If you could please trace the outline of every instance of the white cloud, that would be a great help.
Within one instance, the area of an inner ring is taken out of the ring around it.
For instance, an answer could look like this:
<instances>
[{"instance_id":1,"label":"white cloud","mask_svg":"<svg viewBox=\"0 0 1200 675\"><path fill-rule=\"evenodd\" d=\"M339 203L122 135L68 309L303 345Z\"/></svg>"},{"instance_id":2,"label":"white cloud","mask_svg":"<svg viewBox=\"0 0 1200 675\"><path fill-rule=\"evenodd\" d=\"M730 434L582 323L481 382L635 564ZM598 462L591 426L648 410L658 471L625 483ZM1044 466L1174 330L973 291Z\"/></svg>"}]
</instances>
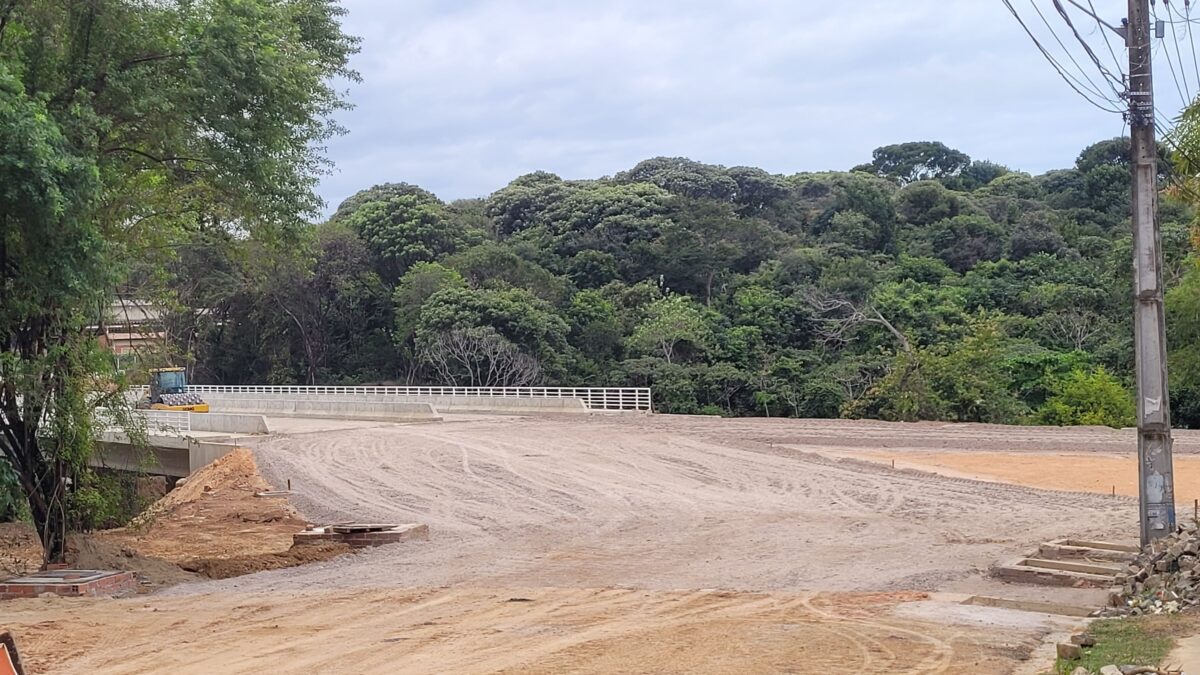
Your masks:
<instances>
[{"instance_id":1,"label":"white cloud","mask_svg":"<svg viewBox=\"0 0 1200 675\"><path fill-rule=\"evenodd\" d=\"M364 79L349 92L357 108L340 117L350 134L331 143L330 154L339 172L323 181L320 192L333 205L360 188L386 181L416 182L447 199L486 195L522 173L544 168L572 178L612 174L652 155L684 155L707 162L761 166L776 173L846 168L867 160L873 147L919 138L941 140L970 154L1034 172L1069 165L1086 144L1121 133L1121 119L1090 107L1063 84L1000 3L987 1L863 0L853 3L765 0L753 3L685 0L558 2L535 0L424 1L346 0L348 31L363 37L363 52L354 60ZM1096 5L1117 19L1124 3L1106 0Z\"/></svg>"}]
</instances>

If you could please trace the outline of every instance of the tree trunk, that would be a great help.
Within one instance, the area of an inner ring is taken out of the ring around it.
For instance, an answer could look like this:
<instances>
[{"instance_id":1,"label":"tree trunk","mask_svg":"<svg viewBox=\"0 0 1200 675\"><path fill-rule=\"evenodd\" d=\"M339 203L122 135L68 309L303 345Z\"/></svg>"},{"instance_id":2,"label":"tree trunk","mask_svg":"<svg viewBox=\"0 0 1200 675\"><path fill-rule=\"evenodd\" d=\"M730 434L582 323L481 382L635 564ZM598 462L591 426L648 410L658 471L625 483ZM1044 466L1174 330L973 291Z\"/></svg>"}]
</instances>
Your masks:
<instances>
[{"instance_id":1,"label":"tree trunk","mask_svg":"<svg viewBox=\"0 0 1200 675\"><path fill-rule=\"evenodd\" d=\"M32 519L42 544L44 564L65 564L66 548L66 517L64 504L67 467L62 463L51 464L45 460L38 441L34 438L15 450L23 460L17 468L25 492Z\"/></svg>"},{"instance_id":2,"label":"tree trunk","mask_svg":"<svg viewBox=\"0 0 1200 675\"><path fill-rule=\"evenodd\" d=\"M56 564L62 564L66 562L66 526L65 513L61 498L55 499L47 504L31 498L28 501L36 528L43 547L43 565ZM52 484L54 477L50 476L43 482ZM53 485L48 485L49 490L54 491Z\"/></svg>"}]
</instances>

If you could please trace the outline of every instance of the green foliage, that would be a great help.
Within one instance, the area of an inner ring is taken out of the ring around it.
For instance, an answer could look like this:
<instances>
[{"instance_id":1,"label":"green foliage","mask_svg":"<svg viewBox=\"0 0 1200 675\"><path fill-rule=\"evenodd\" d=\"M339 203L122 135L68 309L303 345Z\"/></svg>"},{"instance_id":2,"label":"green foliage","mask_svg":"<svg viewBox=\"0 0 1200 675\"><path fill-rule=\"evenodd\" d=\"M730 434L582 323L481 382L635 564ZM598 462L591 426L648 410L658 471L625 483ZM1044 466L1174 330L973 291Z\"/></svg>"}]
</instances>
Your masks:
<instances>
[{"instance_id":1,"label":"green foliage","mask_svg":"<svg viewBox=\"0 0 1200 675\"><path fill-rule=\"evenodd\" d=\"M738 192L738 183L725 172L723 167L708 165L681 157L658 157L642 161L629 171L619 173L614 177L618 182L637 183L651 183L671 193L696 199L706 198L718 201L731 201Z\"/></svg>"},{"instance_id":2,"label":"green foliage","mask_svg":"<svg viewBox=\"0 0 1200 675\"><path fill-rule=\"evenodd\" d=\"M1035 419L1040 424L1061 425L1098 425L1119 428L1133 425L1135 421L1133 398L1116 378L1100 367L1090 371L1078 368L1053 383L1050 388L1050 396L1043 407L1036 412Z\"/></svg>"},{"instance_id":3,"label":"green foliage","mask_svg":"<svg viewBox=\"0 0 1200 675\"><path fill-rule=\"evenodd\" d=\"M891 178L903 184L924 180L958 177L971 163L970 157L939 142L909 142L877 148L873 153L873 161L869 164L855 169L873 172L880 176Z\"/></svg>"},{"instance_id":4,"label":"green foliage","mask_svg":"<svg viewBox=\"0 0 1200 675\"><path fill-rule=\"evenodd\" d=\"M321 204L312 189L325 166L321 145L339 130L331 114L345 105L330 80L357 77L346 64L357 43L342 33L337 21L345 11L331 0L198 0L194 2L49 1L8 3L0 13L0 413L0 456L17 472L48 561L62 560L68 527L87 527L103 511L108 487L85 466L92 449L94 407L104 402L114 407L124 396L99 394L112 379L111 359L99 353L93 331L114 288L137 288L141 299L172 306L184 296L202 297L179 282L178 252L200 242L244 242L246 252L307 236L307 221ZM255 270L278 326L291 319L302 335L308 328ZM292 258L280 279L306 279L312 271ZM309 349L308 372L314 380L319 362ZM224 250L211 256L224 264L233 257ZM212 272L218 277L238 268L232 263ZM220 303L237 301L226 293Z\"/></svg>"},{"instance_id":5,"label":"green foliage","mask_svg":"<svg viewBox=\"0 0 1200 675\"><path fill-rule=\"evenodd\" d=\"M1131 375L1129 238L1124 224L1129 188L1119 143L1106 141L1085 150L1077 167L1033 177L932 143L890 145L857 171L776 175L749 167L725 167L679 158L652 158L610 178L570 181L542 171L521 176L484 199L445 203L421 188L403 183L382 184L352 195L301 249L281 256L255 240L240 256L199 255L195 267L211 271L213 292L194 301L222 319L190 347L200 372L220 372L222 380L399 381L436 384L496 381L575 385L652 386L658 411L781 416L860 416L890 419L1020 423L1119 420L1123 410L1072 388L1080 372L1109 399ZM1166 195L1161 210L1170 311L1175 393L1183 424L1200 424L1200 371L1189 373L1200 334L1193 265L1187 258L1192 208ZM224 326L235 326L219 343L209 339Z\"/></svg>"},{"instance_id":6,"label":"green foliage","mask_svg":"<svg viewBox=\"0 0 1200 675\"><path fill-rule=\"evenodd\" d=\"M1081 666L1091 673L1098 673L1104 666L1114 664L1161 664L1175 645L1174 636L1181 634L1190 634L1190 621L1185 615L1156 615L1152 616L1100 619L1088 624L1088 633L1097 640L1095 646L1083 649L1084 658L1075 660L1056 659L1055 672L1061 675L1069 675Z\"/></svg>"},{"instance_id":7,"label":"green foliage","mask_svg":"<svg viewBox=\"0 0 1200 675\"><path fill-rule=\"evenodd\" d=\"M418 262L431 262L448 253L454 252L463 239L450 229L446 221L441 201L426 201L412 195L401 195L378 201L371 201L364 203L344 218L344 222L358 234L381 264L381 272L385 279L394 281L410 267Z\"/></svg>"},{"instance_id":8,"label":"green foliage","mask_svg":"<svg viewBox=\"0 0 1200 675\"><path fill-rule=\"evenodd\" d=\"M670 296L651 303L646 310L646 317L635 329L630 337L629 343L631 348L642 353L661 356L669 365L679 359L693 357L707 350L712 340L712 332L702 312L691 299L685 296Z\"/></svg>"}]
</instances>

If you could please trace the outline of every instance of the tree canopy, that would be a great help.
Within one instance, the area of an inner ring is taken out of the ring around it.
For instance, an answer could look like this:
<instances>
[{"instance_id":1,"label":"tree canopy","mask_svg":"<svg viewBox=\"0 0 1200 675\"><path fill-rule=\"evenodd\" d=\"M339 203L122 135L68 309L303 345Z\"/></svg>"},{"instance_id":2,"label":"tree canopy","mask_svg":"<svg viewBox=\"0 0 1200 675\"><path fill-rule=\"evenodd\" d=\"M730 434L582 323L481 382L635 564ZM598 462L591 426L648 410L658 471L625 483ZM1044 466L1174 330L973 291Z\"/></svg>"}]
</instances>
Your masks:
<instances>
[{"instance_id":1,"label":"tree canopy","mask_svg":"<svg viewBox=\"0 0 1200 675\"><path fill-rule=\"evenodd\" d=\"M95 326L104 326L108 301L119 292L171 306L177 302L232 303L254 282L254 297L276 302L272 310L296 314L270 285L284 279L299 283L313 276L296 257L262 256L261 263L276 264L283 274L272 277L247 268L239 281L235 265L193 266L176 254L201 248L212 261L242 246L263 247L312 237L308 223L321 206L312 189L325 164L320 145L339 130L330 115L344 105L331 80L356 77L346 64L357 43L339 29L340 6L330 0L90 0L13 0L0 6L0 456L17 477L49 560L62 559L67 528L87 527L100 499L98 478L85 465L92 448L96 406L124 401L112 363L98 352ZM193 293L183 280L198 271L223 275L219 292ZM231 357L206 345L190 352L218 360Z\"/></svg>"},{"instance_id":2,"label":"tree canopy","mask_svg":"<svg viewBox=\"0 0 1200 675\"><path fill-rule=\"evenodd\" d=\"M484 199L447 203L413 184L393 183L368 188L344 201L330 220L343 250L358 250L359 267L331 267L312 254L291 258L301 279L324 273L329 288L354 289L355 306L383 315L326 313L310 320L329 329L302 331L271 303L298 306L311 287L301 284L271 300L254 281L223 319L289 338L271 340L270 359L250 350L219 375L228 382L313 381L334 383L395 382L446 384L485 381L483 373L511 383L653 386L658 410L736 415L839 416L1056 424L1125 424L1131 384L1128 171L1121 163L1122 138L1085 147L1073 167L1032 176L929 141L886 146L854 171L779 175L748 167L729 168L678 157L651 158L608 178L568 181L545 171L520 176ZM1195 279L1187 233L1194 214L1188 203L1166 194L1161 207L1172 312L1187 312ZM1177 423L1200 425L1200 380L1183 374L1177 380ZM362 327L354 360L334 358L351 329L337 329L345 321ZM1192 343L1188 321L1176 321L1171 331L1181 357ZM201 340L196 345L199 373L214 351ZM314 370L309 353L328 354Z\"/></svg>"}]
</instances>

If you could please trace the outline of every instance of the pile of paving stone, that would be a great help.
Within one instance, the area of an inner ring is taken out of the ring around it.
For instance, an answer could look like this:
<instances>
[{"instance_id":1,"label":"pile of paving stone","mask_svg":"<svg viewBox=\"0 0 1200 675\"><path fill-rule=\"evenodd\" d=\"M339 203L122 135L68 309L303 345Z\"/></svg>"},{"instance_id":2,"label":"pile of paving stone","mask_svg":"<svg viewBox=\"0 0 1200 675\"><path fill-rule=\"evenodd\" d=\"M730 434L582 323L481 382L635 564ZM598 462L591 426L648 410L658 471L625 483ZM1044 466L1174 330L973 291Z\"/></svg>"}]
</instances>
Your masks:
<instances>
[{"instance_id":1,"label":"pile of paving stone","mask_svg":"<svg viewBox=\"0 0 1200 675\"><path fill-rule=\"evenodd\" d=\"M1116 582L1121 588L1116 610L1129 615L1172 613L1200 604L1200 534L1195 523L1180 525L1172 535L1153 541L1123 572L1116 574Z\"/></svg>"}]
</instances>

